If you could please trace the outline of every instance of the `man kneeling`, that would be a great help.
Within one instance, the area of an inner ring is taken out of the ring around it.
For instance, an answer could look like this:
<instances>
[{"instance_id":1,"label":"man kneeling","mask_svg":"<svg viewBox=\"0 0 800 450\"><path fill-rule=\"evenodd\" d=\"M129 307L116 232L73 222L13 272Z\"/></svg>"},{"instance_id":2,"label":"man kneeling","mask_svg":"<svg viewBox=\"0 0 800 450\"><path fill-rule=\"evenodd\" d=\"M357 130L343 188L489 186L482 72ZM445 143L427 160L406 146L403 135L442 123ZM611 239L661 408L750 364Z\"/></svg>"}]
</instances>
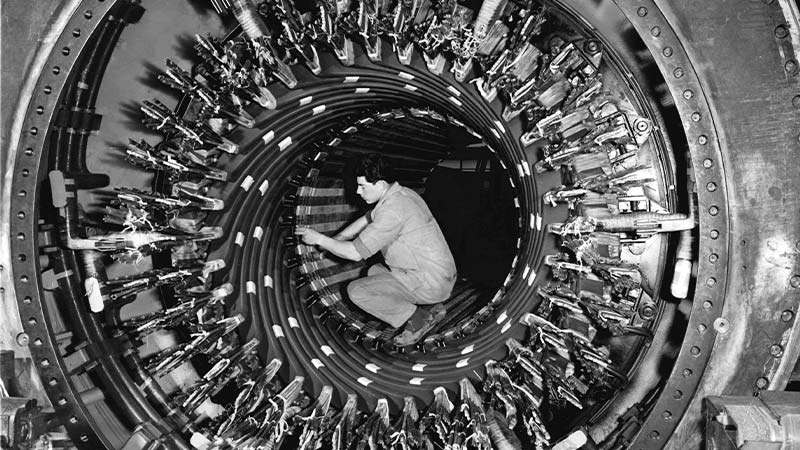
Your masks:
<instances>
[{"instance_id":1,"label":"man kneeling","mask_svg":"<svg viewBox=\"0 0 800 450\"><path fill-rule=\"evenodd\" d=\"M357 192L367 204L375 205L372 210L352 223L332 239L307 227L298 227L296 232L307 245L316 245L340 257L354 261L365 260L379 251L383 254L385 264L375 264L369 268L367 277L352 281L347 289L351 301L367 312L396 328L405 324L404 331L394 339L395 346L406 346L418 342L438 321L432 312L417 305L432 305L443 302L449 297L456 279L456 269L452 254L437 223L423 199L414 191L394 182L391 167L379 154L367 154L360 159L356 170ZM443 308L432 308L442 314Z\"/></svg>"}]
</instances>

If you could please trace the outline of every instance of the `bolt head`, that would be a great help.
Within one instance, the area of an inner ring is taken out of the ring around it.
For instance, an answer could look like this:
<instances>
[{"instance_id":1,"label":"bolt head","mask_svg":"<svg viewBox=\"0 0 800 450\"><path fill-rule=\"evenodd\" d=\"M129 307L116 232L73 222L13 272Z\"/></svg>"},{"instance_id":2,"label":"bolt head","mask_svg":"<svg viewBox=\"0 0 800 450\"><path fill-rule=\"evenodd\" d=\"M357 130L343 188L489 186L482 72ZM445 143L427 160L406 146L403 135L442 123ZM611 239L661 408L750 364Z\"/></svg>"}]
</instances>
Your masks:
<instances>
[{"instance_id":1,"label":"bolt head","mask_svg":"<svg viewBox=\"0 0 800 450\"><path fill-rule=\"evenodd\" d=\"M800 287L800 275L796 275L790 278L790 285L792 288L796 288Z\"/></svg>"},{"instance_id":2,"label":"bolt head","mask_svg":"<svg viewBox=\"0 0 800 450\"><path fill-rule=\"evenodd\" d=\"M760 377L758 378L757 378L755 383L757 388L760 389L766 389L769 384L769 380L765 377Z\"/></svg>"},{"instance_id":3,"label":"bolt head","mask_svg":"<svg viewBox=\"0 0 800 450\"><path fill-rule=\"evenodd\" d=\"M794 317L794 312L791 310L784 310L781 314L781 320L784 322L791 322Z\"/></svg>"},{"instance_id":4,"label":"bolt head","mask_svg":"<svg viewBox=\"0 0 800 450\"><path fill-rule=\"evenodd\" d=\"M770 346L770 355L776 358L782 357L783 353L783 347L778 344L774 344Z\"/></svg>"}]
</instances>

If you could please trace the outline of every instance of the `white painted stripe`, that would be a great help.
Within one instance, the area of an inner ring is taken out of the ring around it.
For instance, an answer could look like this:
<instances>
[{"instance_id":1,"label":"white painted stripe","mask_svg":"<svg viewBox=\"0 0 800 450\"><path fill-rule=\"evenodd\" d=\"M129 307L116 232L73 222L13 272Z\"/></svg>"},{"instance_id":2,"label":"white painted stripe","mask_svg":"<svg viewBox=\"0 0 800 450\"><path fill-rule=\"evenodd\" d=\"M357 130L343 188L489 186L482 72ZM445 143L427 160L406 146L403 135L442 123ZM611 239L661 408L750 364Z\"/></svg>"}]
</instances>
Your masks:
<instances>
[{"instance_id":1,"label":"white painted stripe","mask_svg":"<svg viewBox=\"0 0 800 450\"><path fill-rule=\"evenodd\" d=\"M418 88L414 86L407 84L405 86L404 84L404 89L408 90L413 92L417 90Z\"/></svg>"},{"instance_id":2,"label":"white painted stripe","mask_svg":"<svg viewBox=\"0 0 800 450\"><path fill-rule=\"evenodd\" d=\"M325 111L326 109L326 105L322 104L324 105L320 105L313 108L312 112L312 116L315 116Z\"/></svg>"},{"instance_id":3,"label":"white painted stripe","mask_svg":"<svg viewBox=\"0 0 800 450\"><path fill-rule=\"evenodd\" d=\"M491 130L493 134L494 134L497 139L500 139L501 137L499 133L496 129L492 128Z\"/></svg>"},{"instance_id":4,"label":"white painted stripe","mask_svg":"<svg viewBox=\"0 0 800 450\"><path fill-rule=\"evenodd\" d=\"M520 208L520 206L519 199L515 197L514 200L515 206L516 208Z\"/></svg>"},{"instance_id":5,"label":"white painted stripe","mask_svg":"<svg viewBox=\"0 0 800 450\"><path fill-rule=\"evenodd\" d=\"M461 93L458 89L451 85L446 88L456 96L460 96L461 94Z\"/></svg>"},{"instance_id":6,"label":"white painted stripe","mask_svg":"<svg viewBox=\"0 0 800 450\"><path fill-rule=\"evenodd\" d=\"M536 226L537 230L541 230L542 228L542 216L539 214L537 214L536 217Z\"/></svg>"},{"instance_id":7,"label":"white painted stripe","mask_svg":"<svg viewBox=\"0 0 800 450\"><path fill-rule=\"evenodd\" d=\"M358 81L359 80L359 76L349 76L344 79L344 83L354 83Z\"/></svg>"},{"instance_id":8,"label":"white painted stripe","mask_svg":"<svg viewBox=\"0 0 800 450\"><path fill-rule=\"evenodd\" d=\"M512 325L512 321L510 320L504 324L500 330L501 334L505 333Z\"/></svg>"},{"instance_id":9,"label":"white painted stripe","mask_svg":"<svg viewBox=\"0 0 800 450\"><path fill-rule=\"evenodd\" d=\"M318 358L313 358L311 361L311 362L314 366L317 369L321 369L319 368L325 367L321 360L317 359Z\"/></svg>"},{"instance_id":10,"label":"white painted stripe","mask_svg":"<svg viewBox=\"0 0 800 450\"><path fill-rule=\"evenodd\" d=\"M412 75L405 72L401 72L398 74L400 78L401 78L409 80L413 80L415 77Z\"/></svg>"},{"instance_id":11,"label":"white painted stripe","mask_svg":"<svg viewBox=\"0 0 800 450\"><path fill-rule=\"evenodd\" d=\"M256 286L254 282L252 281L247 281L246 284L246 292L249 294L255 294L256 292Z\"/></svg>"},{"instance_id":12,"label":"white painted stripe","mask_svg":"<svg viewBox=\"0 0 800 450\"><path fill-rule=\"evenodd\" d=\"M273 286L273 280L271 276L267 275L265 275L264 278L263 283L264 281L264 287L272 288Z\"/></svg>"},{"instance_id":13,"label":"white painted stripe","mask_svg":"<svg viewBox=\"0 0 800 450\"><path fill-rule=\"evenodd\" d=\"M364 87L360 88L357 88L355 91L356 94L361 94L368 93L370 90L370 88Z\"/></svg>"},{"instance_id":14,"label":"white painted stripe","mask_svg":"<svg viewBox=\"0 0 800 450\"><path fill-rule=\"evenodd\" d=\"M461 351L462 356L470 353L474 351L474 344L471 344L467 346Z\"/></svg>"},{"instance_id":15,"label":"white painted stripe","mask_svg":"<svg viewBox=\"0 0 800 450\"><path fill-rule=\"evenodd\" d=\"M300 98L299 104L300 106L304 106L307 105L313 101L313 96L308 96L301 99Z\"/></svg>"},{"instance_id":16,"label":"white painted stripe","mask_svg":"<svg viewBox=\"0 0 800 450\"><path fill-rule=\"evenodd\" d=\"M359 383L365 386L367 386L372 383L372 380L369 379L365 377L361 377L356 380L359 382Z\"/></svg>"},{"instance_id":17,"label":"white painted stripe","mask_svg":"<svg viewBox=\"0 0 800 450\"><path fill-rule=\"evenodd\" d=\"M503 311L500 316L499 315L496 321L497 324L500 325L500 323L506 320L508 316L507 313L507 311Z\"/></svg>"},{"instance_id":18,"label":"white painted stripe","mask_svg":"<svg viewBox=\"0 0 800 450\"><path fill-rule=\"evenodd\" d=\"M285 337L282 327L279 325L274 325L272 326L273 332L277 338Z\"/></svg>"},{"instance_id":19,"label":"white painted stripe","mask_svg":"<svg viewBox=\"0 0 800 450\"><path fill-rule=\"evenodd\" d=\"M409 384L416 385L421 385L422 381L424 381L424 378L416 377L413 378L409 380Z\"/></svg>"},{"instance_id":20,"label":"white painted stripe","mask_svg":"<svg viewBox=\"0 0 800 450\"><path fill-rule=\"evenodd\" d=\"M525 175L524 168L523 170L522 164L517 164L517 167L518 173L520 177L524 177Z\"/></svg>"},{"instance_id":21,"label":"white painted stripe","mask_svg":"<svg viewBox=\"0 0 800 450\"><path fill-rule=\"evenodd\" d=\"M287 136L286 138L281 141L278 145L279 146L279 150L281 151L285 150L288 146L292 144L292 140L291 136Z\"/></svg>"},{"instance_id":22,"label":"white painted stripe","mask_svg":"<svg viewBox=\"0 0 800 450\"><path fill-rule=\"evenodd\" d=\"M235 240L235 244L239 246L242 246L244 242L245 238L244 234L238 231Z\"/></svg>"},{"instance_id":23,"label":"white painted stripe","mask_svg":"<svg viewBox=\"0 0 800 450\"><path fill-rule=\"evenodd\" d=\"M372 363L370 363L365 365L365 368L371 372L376 373L380 370L380 367Z\"/></svg>"},{"instance_id":24,"label":"white painted stripe","mask_svg":"<svg viewBox=\"0 0 800 450\"><path fill-rule=\"evenodd\" d=\"M460 360L456 363L456 367L458 368L461 368L465 367L468 363L469 362L469 358L465 358Z\"/></svg>"},{"instance_id":25,"label":"white painted stripe","mask_svg":"<svg viewBox=\"0 0 800 450\"><path fill-rule=\"evenodd\" d=\"M240 186L244 191L249 191L250 187L254 184L254 179L251 175L247 175L247 176L243 181Z\"/></svg>"},{"instance_id":26,"label":"white painted stripe","mask_svg":"<svg viewBox=\"0 0 800 450\"><path fill-rule=\"evenodd\" d=\"M530 215L530 218L529 225L531 229L534 229L536 225L536 218L532 212Z\"/></svg>"},{"instance_id":27,"label":"white painted stripe","mask_svg":"<svg viewBox=\"0 0 800 450\"><path fill-rule=\"evenodd\" d=\"M257 226L254 231L253 234L253 238L260 241L262 239L264 232L263 228L259 226Z\"/></svg>"},{"instance_id":28,"label":"white painted stripe","mask_svg":"<svg viewBox=\"0 0 800 450\"><path fill-rule=\"evenodd\" d=\"M330 356L335 354L331 347L327 346L328 345L324 345L320 347L320 349L326 356Z\"/></svg>"},{"instance_id":29,"label":"white painted stripe","mask_svg":"<svg viewBox=\"0 0 800 450\"><path fill-rule=\"evenodd\" d=\"M522 278L527 278L528 275L530 271L530 266L528 265L526 265L523 271Z\"/></svg>"},{"instance_id":30,"label":"white painted stripe","mask_svg":"<svg viewBox=\"0 0 800 450\"><path fill-rule=\"evenodd\" d=\"M412 367L412 371L422 372L427 365L427 364L418 363L413 366Z\"/></svg>"},{"instance_id":31,"label":"white painted stripe","mask_svg":"<svg viewBox=\"0 0 800 450\"><path fill-rule=\"evenodd\" d=\"M298 320L294 317L291 317L291 316L287 318L289 323L290 328L300 328Z\"/></svg>"},{"instance_id":32,"label":"white painted stripe","mask_svg":"<svg viewBox=\"0 0 800 450\"><path fill-rule=\"evenodd\" d=\"M527 160L523 160L522 162L525 173L527 176L531 176L530 167L530 165Z\"/></svg>"},{"instance_id":33,"label":"white painted stripe","mask_svg":"<svg viewBox=\"0 0 800 450\"><path fill-rule=\"evenodd\" d=\"M258 189L260 192L262 197L265 193L267 190L269 186L269 180L267 180L265 179L261 184Z\"/></svg>"},{"instance_id":34,"label":"white painted stripe","mask_svg":"<svg viewBox=\"0 0 800 450\"><path fill-rule=\"evenodd\" d=\"M461 101L460 101L456 98L452 96L451 96L447 98L457 106L460 107L464 106L463 105Z\"/></svg>"},{"instance_id":35,"label":"white painted stripe","mask_svg":"<svg viewBox=\"0 0 800 450\"><path fill-rule=\"evenodd\" d=\"M532 270L528 280L528 286L531 286L535 280L536 275L535 271Z\"/></svg>"},{"instance_id":36,"label":"white painted stripe","mask_svg":"<svg viewBox=\"0 0 800 450\"><path fill-rule=\"evenodd\" d=\"M496 126L499 130L505 134L506 132L505 128L503 124L503 123L498 120L495 120L494 122Z\"/></svg>"},{"instance_id":37,"label":"white painted stripe","mask_svg":"<svg viewBox=\"0 0 800 450\"><path fill-rule=\"evenodd\" d=\"M274 131L269 131L269 132L265 134L262 138L263 142L266 144L268 144L274 139L275 135Z\"/></svg>"}]
</instances>

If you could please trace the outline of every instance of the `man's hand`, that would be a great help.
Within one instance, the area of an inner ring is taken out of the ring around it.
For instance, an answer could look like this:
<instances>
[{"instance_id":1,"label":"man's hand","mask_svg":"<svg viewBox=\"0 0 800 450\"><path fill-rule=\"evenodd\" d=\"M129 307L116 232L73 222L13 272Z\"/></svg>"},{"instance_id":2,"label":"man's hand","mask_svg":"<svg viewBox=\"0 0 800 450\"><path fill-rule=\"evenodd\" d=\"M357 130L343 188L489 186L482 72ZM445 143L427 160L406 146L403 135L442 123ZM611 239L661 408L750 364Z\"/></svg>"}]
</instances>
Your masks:
<instances>
[{"instance_id":1,"label":"man's hand","mask_svg":"<svg viewBox=\"0 0 800 450\"><path fill-rule=\"evenodd\" d=\"M314 246L316 245L320 245L325 237L324 235L310 228L306 227L298 226L295 230L295 234L301 237L302 240L305 244Z\"/></svg>"},{"instance_id":2,"label":"man's hand","mask_svg":"<svg viewBox=\"0 0 800 450\"><path fill-rule=\"evenodd\" d=\"M310 228L302 226L298 226L295 230L295 234L300 237L305 244L314 246L318 246L325 250L330 252L339 257L354 261L358 261L362 259L361 255L357 251L353 243L349 241L342 241L333 239Z\"/></svg>"}]
</instances>

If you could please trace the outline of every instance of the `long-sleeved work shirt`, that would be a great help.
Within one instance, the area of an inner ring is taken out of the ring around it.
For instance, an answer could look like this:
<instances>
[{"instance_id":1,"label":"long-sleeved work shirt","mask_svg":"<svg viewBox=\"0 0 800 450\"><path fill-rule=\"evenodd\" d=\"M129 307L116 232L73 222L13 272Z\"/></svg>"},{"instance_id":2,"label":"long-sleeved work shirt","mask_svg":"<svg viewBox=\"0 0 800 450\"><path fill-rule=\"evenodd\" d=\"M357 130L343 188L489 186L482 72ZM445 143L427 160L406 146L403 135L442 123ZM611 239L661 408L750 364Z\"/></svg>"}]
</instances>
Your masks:
<instances>
[{"instance_id":1,"label":"long-sleeved work shirt","mask_svg":"<svg viewBox=\"0 0 800 450\"><path fill-rule=\"evenodd\" d=\"M371 211L366 216L368 224L353 242L358 253L364 260L381 250L386 264L396 278L423 302L435 303L446 299L450 294L456 279L456 269L454 259L438 224L424 201L416 192L397 183L393 183Z\"/></svg>"}]
</instances>

